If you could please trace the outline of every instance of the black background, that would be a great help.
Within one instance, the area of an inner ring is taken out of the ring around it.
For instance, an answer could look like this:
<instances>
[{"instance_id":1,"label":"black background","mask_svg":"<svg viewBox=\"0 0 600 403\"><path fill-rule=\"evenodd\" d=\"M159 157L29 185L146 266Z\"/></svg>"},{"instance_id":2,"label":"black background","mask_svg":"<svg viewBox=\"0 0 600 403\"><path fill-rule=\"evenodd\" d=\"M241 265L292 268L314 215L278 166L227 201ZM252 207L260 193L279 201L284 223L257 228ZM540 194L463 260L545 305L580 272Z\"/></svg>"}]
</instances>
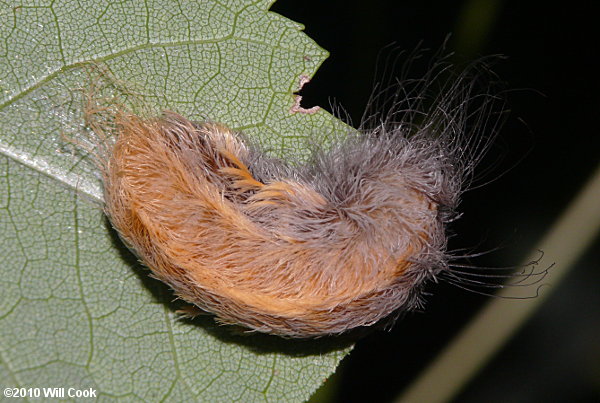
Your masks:
<instances>
[{"instance_id":1,"label":"black background","mask_svg":"<svg viewBox=\"0 0 600 403\"><path fill-rule=\"evenodd\" d=\"M381 49L394 42L401 49L412 50L422 41L424 47L438 49L451 32L448 50L457 52L459 58L470 59L489 54L501 54L508 57L494 66L494 70L512 90L507 97L511 113L492 152L504 161L494 172L499 178L483 188L466 193L460 210L465 214L451 229L458 234L451 246L457 247L478 245L479 250L501 246L499 251L483 257L476 262L482 265L507 266L519 263L536 244L592 173L600 160L600 87L598 53L600 34L597 2L484 1L356 1L280 0L270 9L306 26L305 32L332 55L302 91L304 108L319 105L326 108L332 100L343 106L355 122L359 121L372 88L377 56ZM597 240L542 307L492 361L466 387L455 400L461 402L600 402L600 244ZM355 349L343 362L337 373L326 383L325 390L334 402L390 402L395 398L488 299L444 284L436 284L428 288L431 293L425 311L411 314L399 321L391 332L376 332L358 342ZM497 5L484 35L463 36L462 31L470 26L464 17L464 9L474 4Z\"/></svg>"}]
</instances>

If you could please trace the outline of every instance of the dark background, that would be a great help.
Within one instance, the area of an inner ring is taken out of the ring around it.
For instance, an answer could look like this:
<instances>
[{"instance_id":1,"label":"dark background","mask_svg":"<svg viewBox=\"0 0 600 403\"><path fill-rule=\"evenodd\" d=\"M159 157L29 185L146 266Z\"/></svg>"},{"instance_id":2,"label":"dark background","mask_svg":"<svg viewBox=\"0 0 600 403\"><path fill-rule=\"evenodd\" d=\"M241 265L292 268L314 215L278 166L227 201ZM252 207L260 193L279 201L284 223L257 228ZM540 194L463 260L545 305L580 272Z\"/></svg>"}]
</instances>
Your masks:
<instances>
[{"instance_id":1,"label":"dark background","mask_svg":"<svg viewBox=\"0 0 600 403\"><path fill-rule=\"evenodd\" d=\"M331 54L314 78L302 91L304 108L316 105L327 107L333 99L345 108L355 123L359 121L372 88L377 56L381 49L394 42L401 49L412 50L422 41L424 47L439 49L448 33L452 33L447 50L457 52L457 59L467 60L490 54L501 54L508 57L494 66L494 70L509 87L508 102L511 113L490 158L501 157L502 162L491 175L500 177L483 188L466 193L460 210L465 214L451 229L459 235L452 240L453 247L478 245L478 249L501 247L499 251L482 257L476 262L481 265L508 266L518 264L536 244L584 183L600 161L600 94L598 51L600 36L597 2L546 2L515 0L504 1L494 0L438 1L424 0L396 1L278 0L271 9L306 26L305 32ZM600 243L597 239L542 307L456 398L456 402L600 402ZM355 349L343 362L337 373L327 382L320 398L335 402L390 402L400 393L488 299L442 283L428 288L431 293L425 311L411 314L399 321L391 332L376 332L358 342Z\"/></svg>"}]
</instances>

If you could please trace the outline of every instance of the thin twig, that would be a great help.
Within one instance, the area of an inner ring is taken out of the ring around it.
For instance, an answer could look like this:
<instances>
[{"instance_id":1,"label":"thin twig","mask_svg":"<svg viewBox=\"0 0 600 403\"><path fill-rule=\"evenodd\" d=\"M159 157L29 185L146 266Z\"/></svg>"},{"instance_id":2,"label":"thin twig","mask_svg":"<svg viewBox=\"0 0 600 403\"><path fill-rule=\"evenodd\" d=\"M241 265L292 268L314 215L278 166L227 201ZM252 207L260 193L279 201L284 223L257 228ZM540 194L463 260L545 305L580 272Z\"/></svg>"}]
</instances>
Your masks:
<instances>
[{"instance_id":1,"label":"thin twig","mask_svg":"<svg viewBox=\"0 0 600 403\"><path fill-rule=\"evenodd\" d=\"M600 229L600 165L593 176L554 224L528 258L526 262L539 255L539 249L546 253L547 261L556 263L546 280L549 284L542 289L538 298L518 301L517 303L501 298L494 299L465 327L436 359L397 399L397 403L425 402L432 403L448 402L454 397L512 336L526 321L559 284L561 280L577 261L594 239ZM506 291L512 295L519 290L511 289L498 293L502 297Z\"/></svg>"}]
</instances>

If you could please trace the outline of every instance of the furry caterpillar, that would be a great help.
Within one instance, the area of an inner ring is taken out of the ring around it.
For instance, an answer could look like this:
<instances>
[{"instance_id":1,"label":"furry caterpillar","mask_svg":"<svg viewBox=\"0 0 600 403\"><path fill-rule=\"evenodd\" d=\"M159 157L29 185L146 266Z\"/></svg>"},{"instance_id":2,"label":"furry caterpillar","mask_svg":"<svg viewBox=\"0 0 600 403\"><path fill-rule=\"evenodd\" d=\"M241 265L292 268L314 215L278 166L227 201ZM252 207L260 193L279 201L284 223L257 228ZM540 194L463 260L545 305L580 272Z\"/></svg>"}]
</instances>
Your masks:
<instances>
[{"instance_id":1,"label":"furry caterpillar","mask_svg":"<svg viewBox=\"0 0 600 403\"><path fill-rule=\"evenodd\" d=\"M307 164L295 165L269 157L241 135L215 122L193 122L169 110L154 118L144 118L117 108L108 120L99 119L97 111L88 112L86 117L101 149L96 158L103 177L106 213L120 236L151 270L153 275L170 286L180 298L216 316L221 323L241 325L252 330L291 337L313 337L341 333L354 328L372 325L397 312L418 307L423 284L449 269L449 256L446 250L446 224L454 218L460 195L487 143L479 134L489 118L488 98L469 116L466 102L473 99L466 76L459 77L422 115L421 90L414 96L392 101L396 111L367 130L357 130L325 151L317 149ZM466 123L475 115L475 126L469 133Z\"/></svg>"}]
</instances>

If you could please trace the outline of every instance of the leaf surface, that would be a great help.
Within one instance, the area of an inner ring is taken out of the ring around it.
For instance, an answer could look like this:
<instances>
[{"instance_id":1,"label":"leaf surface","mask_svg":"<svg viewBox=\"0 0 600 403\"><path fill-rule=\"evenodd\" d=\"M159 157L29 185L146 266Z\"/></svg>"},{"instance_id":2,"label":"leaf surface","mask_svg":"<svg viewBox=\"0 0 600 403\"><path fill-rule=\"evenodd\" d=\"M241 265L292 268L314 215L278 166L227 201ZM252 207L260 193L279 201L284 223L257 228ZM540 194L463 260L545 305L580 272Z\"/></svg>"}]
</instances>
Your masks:
<instances>
[{"instance_id":1,"label":"leaf surface","mask_svg":"<svg viewBox=\"0 0 600 403\"><path fill-rule=\"evenodd\" d=\"M241 336L215 324L210 317L192 321L177 320L173 294L165 285L148 277L148 273L118 239L101 211L102 196L98 173L88 158L70 152L63 139L65 133L71 136L83 130L81 90L87 83L85 64L92 61L107 66L115 77L143 90L141 97L158 111L169 108L197 121L208 118L241 130L276 156L301 155L305 136L319 136L321 142L339 129L339 121L323 111L314 114L290 113L301 76L311 77L328 54L301 32L303 26L268 11L271 1L140 1L55 0L31 2L0 2L0 315L0 377L3 387L93 387L102 400L187 401L304 401L330 375L351 346L335 340L295 341L263 335Z\"/></svg>"}]
</instances>

